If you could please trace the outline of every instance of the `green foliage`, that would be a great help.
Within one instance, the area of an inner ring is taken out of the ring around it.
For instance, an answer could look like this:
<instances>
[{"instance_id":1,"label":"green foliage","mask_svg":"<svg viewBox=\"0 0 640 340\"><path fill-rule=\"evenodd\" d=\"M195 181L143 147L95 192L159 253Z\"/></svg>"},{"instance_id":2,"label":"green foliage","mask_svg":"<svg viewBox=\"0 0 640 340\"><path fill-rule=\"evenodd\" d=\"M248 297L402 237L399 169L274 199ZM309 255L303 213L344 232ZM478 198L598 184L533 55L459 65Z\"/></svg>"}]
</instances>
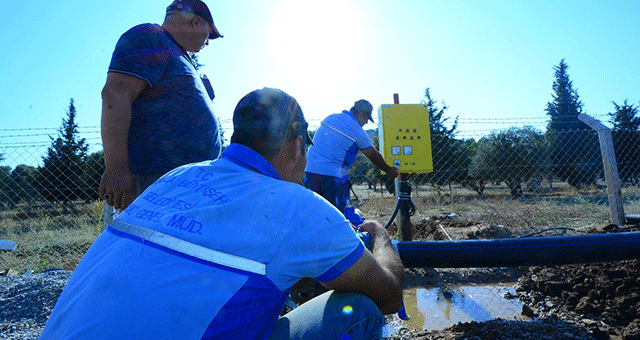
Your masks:
<instances>
[{"instance_id":1,"label":"green foliage","mask_svg":"<svg viewBox=\"0 0 640 340\"><path fill-rule=\"evenodd\" d=\"M481 179L485 181L506 182L510 189L513 196L518 197L522 195L522 183L534 177L540 177L547 172L546 165L548 164L545 158L546 152L546 146L544 134L531 127L518 128L514 127L509 129L490 133L489 135L479 140L477 150L470 167L470 171L474 178Z\"/></svg>"},{"instance_id":2,"label":"green foliage","mask_svg":"<svg viewBox=\"0 0 640 340\"><path fill-rule=\"evenodd\" d=\"M616 157L617 165L621 181L625 183L639 184L638 178L640 174L640 117L637 117L639 107L629 104L626 99L622 105L612 102L615 108L615 112L609 114L613 126L612 135Z\"/></svg>"},{"instance_id":3,"label":"green foliage","mask_svg":"<svg viewBox=\"0 0 640 340\"><path fill-rule=\"evenodd\" d=\"M40 169L39 178L39 188L43 197L50 201L55 201L68 202L83 197L82 190L83 190L82 177L85 170L88 146L84 138L77 140L78 126L75 121L76 115L76 111L73 99L71 99L66 119L63 119L62 126L59 131L59 136L55 139L51 137L52 141L52 145L48 148L47 153L43 158L43 165Z\"/></svg>"},{"instance_id":4,"label":"green foliage","mask_svg":"<svg viewBox=\"0 0 640 340\"><path fill-rule=\"evenodd\" d=\"M10 179L8 184L7 193L11 208L18 202L22 201L30 203L34 200L38 198L37 185L38 169L34 167L26 165L19 165L11 172Z\"/></svg>"},{"instance_id":5,"label":"green foliage","mask_svg":"<svg viewBox=\"0 0 640 340\"><path fill-rule=\"evenodd\" d=\"M639 107L632 104L628 104L628 100L626 98L622 106L613 101L612 102L615 108L615 112L607 114L612 117L611 122L613 125L613 131L640 131L640 117L636 116L638 115Z\"/></svg>"},{"instance_id":6,"label":"green foliage","mask_svg":"<svg viewBox=\"0 0 640 340\"><path fill-rule=\"evenodd\" d=\"M221 146L221 151L224 151L228 145L228 141L225 137L225 132L222 128L222 125L219 117L216 117L217 121L218 121L219 135Z\"/></svg>"},{"instance_id":7,"label":"green foliage","mask_svg":"<svg viewBox=\"0 0 640 340\"><path fill-rule=\"evenodd\" d=\"M362 153L358 153L351 167L348 172L352 184L357 184L366 183L371 188L381 181L387 175L383 175L378 168L373 165ZM371 139L372 145L374 148L379 149L379 138L377 130L366 130ZM311 134L314 135L316 131L312 131Z\"/></svg>"},{"instance_id":8,"label":"green foliage","mask_svg":"<svg viewBox=\"0 0 640 340\"><path fill-rule=\"evenodd\" d=\"M457 178L464 187L469 187L477 193L482 196L484 192L488 179L481 176L474 176L471 169L473 159L477 152L478 147L478 143L472 139L458 141L460 144L460 156L459 160L462 164L460 168L461 175Z\"/></svg>"},{"instance_id":9,"label":"green foliage","mask_svg":"<svg viewBox=\"0 0 640 340\"><path fill-rule=\"evenodd\" d=\"M11 168L8 166L1 166L0 169L0 207L1 209L3 203L9 202L8 192L8 188L10 181Z\"/></svg>"},{"instance_id":10,"label":"green foliage","mask_svg":"<svg viewBox=\"0 0 640 340\"><path fill-rule=\"evenodd\" d=\"M105 168L104 163L104 152L100 151L90 154L87 158L85 167L86 171L82 174L83 197L85 201L98 200L99 198L98 194L99 186Z\"/></svg>"},{"instance_id":11,"label":"green foliage","mask_svg":"<svg viewBox=\"0 0 640 340\"><path fill-rule=\"evenodd\" d=\"M548 125L547 133L551 144L550 160L553 165L553 174L562 180L577 188L587 185L594 184L599 171L602 167L602 163L599 158L597 135L584 123L577 118L581 114L583 105L569 77L567 63L562 59L559 65L554 67L555 77L553 84L552 102L548 102L546 110L551 119Z\"/></svg>"},{"instance_id":12,"label":"green foliage","mask_svg":"<svg viewBox=\"0 0 640 340\"><path fill-rule=\"evenodd\" d=\"M569 77L568 70L568 66L562 58L558 66L554 66L554 73L555 79L552 86L553 90L552 96L553 100L547 103L546 113L551 117L547 130L556 131L577 130L586 128L585 124L578 119L578 115L582 112L582 108L583 104L580 100L576 90L573 88L573 84Z\"/></svg>"},{"instance_id":13,"label":"green foliage","mask_svg":"<svg viewBox=\"0 0 640 340\"><path fill-rule=\"evenodd\" d=\"M198 70L203 66L205 66L205 65L200 63L198 59L198 55L196 53L192 52L188 52L188 54L190 58L195 69Z\"/></svg>"},{"instance_id":14,"label":"green foliage","mask_svg":"<svg viewBox=\"0 0 640 340\"><path fill-rule=\"evenodd\" d=\"M358 153L351 168L350 168L348 172L350 180L354 184L358 184L366 182L369 182L366 175L371 168L373 167L369 161L362 153Z\"/></svg>"},{"instance_id":15,"label":"green foliage","mask_svg":"<svg viewBox=\"0 0 640 340\"><path fill-rule=\"evenodd\" d=\"M420 182L429 183L438 188L448 183L455 182L462 183L467 177L467 167L470 162L469 154L465 148L463 141L455 138L458 121L458 117L453 118L453 122L449 123L452 118L445 115L448 108L443 102L441 107L438 106L438 102L431 97L430 90L431 89L427 88L422 103L427 105L429 120L433 167L433 172L416 178L424 179Z\"/></svg>"}]
</instances>

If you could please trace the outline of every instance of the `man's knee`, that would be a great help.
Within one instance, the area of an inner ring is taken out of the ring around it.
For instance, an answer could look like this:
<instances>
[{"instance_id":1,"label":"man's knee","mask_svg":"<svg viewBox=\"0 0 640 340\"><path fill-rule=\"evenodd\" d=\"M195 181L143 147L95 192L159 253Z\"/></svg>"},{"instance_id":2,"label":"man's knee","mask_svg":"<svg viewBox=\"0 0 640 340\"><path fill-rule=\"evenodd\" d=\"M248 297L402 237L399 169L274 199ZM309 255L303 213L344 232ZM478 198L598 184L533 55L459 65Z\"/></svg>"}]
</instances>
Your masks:
<instances>
[{"instance_id":1,"label":"man's knee","mask_svg":"<svg viewBox=\"0 0 640 340\"><path fill-rule=\"evenodd\" d=\"M346 336L349 339L380 339L382 335L382 330L384 323L384 316L372 300L365 295L360 293L346 292L338 292L335 296L340 302L342 317L349 316L352 318L352 325L342 334L341 339Z\"/></svg>"},{"instance_id":2,"label":"man's knee","mask_svg":"<svg viewBox=\"0 0 640 340\"><path fill-rule=\"evenodd\" d=\"M373 317L378 320L381 327L384 322L384 317L374 302L370 298L363 294L354 292L339 292L333 291L331 294L330 300L335 300L328 303L328 305L333 305L345 316L354 314L363 317Z\"/></svg>"}]
</instances>

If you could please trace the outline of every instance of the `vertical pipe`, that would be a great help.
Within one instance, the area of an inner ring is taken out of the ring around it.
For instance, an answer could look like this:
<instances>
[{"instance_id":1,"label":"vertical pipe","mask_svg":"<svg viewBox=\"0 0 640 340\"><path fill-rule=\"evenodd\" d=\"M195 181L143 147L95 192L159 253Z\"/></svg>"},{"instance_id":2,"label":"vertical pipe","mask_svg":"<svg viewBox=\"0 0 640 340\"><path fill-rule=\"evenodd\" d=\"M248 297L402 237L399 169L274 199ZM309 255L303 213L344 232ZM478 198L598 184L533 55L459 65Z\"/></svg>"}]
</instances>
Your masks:
<instances>
[{"instance_id":1,"label":"vertical pipe","mask_svg":"<svg viewBox=\"0 0 640 340\"><path fill-rule=\"evenodd\" d=\"M401 188L403 188L404 183L407 179L407 175L400 172L394 181L395 186L396 204L400 205L396 221L399 229L402 235L402 241L411 241L412 239L410 219L409 210L409 206L407 201L401 198ZM394 95L394 104L399 104L399 96L396 92Z\"/></svg>"}]
</instances>

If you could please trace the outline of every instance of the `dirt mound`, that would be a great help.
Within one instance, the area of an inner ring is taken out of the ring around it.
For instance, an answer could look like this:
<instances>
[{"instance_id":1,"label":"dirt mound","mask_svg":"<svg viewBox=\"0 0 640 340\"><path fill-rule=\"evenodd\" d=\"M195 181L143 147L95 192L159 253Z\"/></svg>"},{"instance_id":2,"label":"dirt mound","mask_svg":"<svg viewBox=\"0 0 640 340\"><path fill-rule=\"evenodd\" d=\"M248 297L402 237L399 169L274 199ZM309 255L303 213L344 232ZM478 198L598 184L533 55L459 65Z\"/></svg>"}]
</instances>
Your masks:
<instances>
[{"instance_id":1,"label":"dirt mound","mask_svg":"<svg viewBox=\"0 0 640 340\"><path fill-rule=\"evenodd\" d=\"M455 214L448 215L432 216L428 218L419 220L418 222L412 223L412 240L417 241L459 240L468 239L485 239L508 238L513 237L511 232L506 227L487 224L480 224L457 217ZM399 231L395 222L388 228L388 232L392 235L396 235Z\"/></svg>"},{"instance_id":2,"label":"dirt mound","mask_svg":"<svg viewBox=\"0 0 640 340\"><path fill-rule=\"evenodd\" d=\"M504 339L520 339L524 340L549 339L578 339L591 340L595 339L591 333L584 329L578 326L570 324L558 318L550 318L531 321L514 321L499 319L483 322L478 322L460 323L441 331L424 332L411 335L404 339L421 340L446 340L471 339L475 340Z\"/></svg>"},{"instance_id":3,"label":"dirt mound","mask_svg":"<svg viewBox=\"0 0 640 340\"><path fill-rule=\"evenodd\" d=\"M588 327L598 335L598 330L611 334L622 334L624 339L640 339L640 270L640 260L572 265L567 265L555 267L532 267L527 274L520 278L517 289L520 299L531 307L532 315L549 315L561 313Z\"/></svg>"}]
</instances>

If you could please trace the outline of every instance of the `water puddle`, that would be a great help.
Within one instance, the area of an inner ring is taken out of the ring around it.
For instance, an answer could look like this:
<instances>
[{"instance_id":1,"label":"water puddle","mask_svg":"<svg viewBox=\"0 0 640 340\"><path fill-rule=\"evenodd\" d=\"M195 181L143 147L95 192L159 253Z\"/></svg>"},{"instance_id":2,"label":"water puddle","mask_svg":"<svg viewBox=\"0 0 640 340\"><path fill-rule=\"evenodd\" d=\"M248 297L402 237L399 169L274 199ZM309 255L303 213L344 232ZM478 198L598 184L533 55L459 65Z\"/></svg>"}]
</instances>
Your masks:
<instances>
[{"instance_id":1,"label":"water puddle","mask_svg":"<svg viewBox=\"0 0 640 340\"><path fill-rule=\"evenodd\" d=\"M404 290L404 300L406 311L410 318L404 322L408 328L420 330L441 330L461 322L468 322L475 321L480 322L500 318L510 320L529 320L520 314L522 310L522 302L515 298L511 299L504 297L509 294L515 296L514 283L495 283L493 284L449 285L436 288L426 287L416 287Z\"/></svg>"}]
</instances>

